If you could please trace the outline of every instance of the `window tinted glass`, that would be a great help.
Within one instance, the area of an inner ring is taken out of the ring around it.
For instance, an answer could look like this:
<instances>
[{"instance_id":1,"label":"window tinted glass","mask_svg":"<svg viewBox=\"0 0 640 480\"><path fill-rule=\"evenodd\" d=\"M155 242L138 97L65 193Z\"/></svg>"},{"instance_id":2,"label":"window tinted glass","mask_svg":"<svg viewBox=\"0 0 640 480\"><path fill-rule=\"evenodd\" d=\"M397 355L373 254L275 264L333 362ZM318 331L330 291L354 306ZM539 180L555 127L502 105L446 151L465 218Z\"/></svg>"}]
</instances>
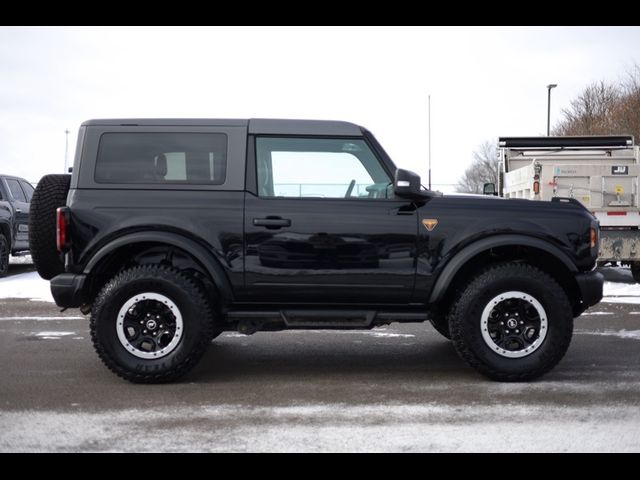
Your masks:
<instances>
[{"instance_id":1,"label":"window tinted glass","mask_svg":"<svg viewBox=\"0 0 640 480\"><path fill-rule=\"evenodd\" d=\"M265 197L307 197L330 198L386 198L390 179L373 153L363 140L342 139L258 137L256 141L256 151L258 186L259 195Z\"/></svg>"},{"instance_id":2,"label":"window tinted glass","mask_svg":"<svg viewBox=\"0 0 640 480\"><path fill-rule=\"evenodd\" d=\"M34 189L29 183L22 181L20 181L20 186L21 184L24 193L28 202L30 202L33 195Z\"/></svg>"},{"instance_id":3,"label":"window tinted glass","mask_svg":"<svg viewBox=\"0 0 640 480\"><path fill-rule=\"evenodd\" d=\"M226 178L227 138L225 134L199 133L106 133L101 136L94 179L99 183L187 184L223 184Z\"/></svg>"},{"instance_id":4,"label":"window tinted glass","mask_svg":"<svg viewBox=\"0 0 640 480\"><path fill-rule=\"evenodd\" d=\"M15 201L27 202L26 198L20 186L18 181L14 179L6 179L7 184L11 193L11 195Z\"/></svg>"}]
</instances>

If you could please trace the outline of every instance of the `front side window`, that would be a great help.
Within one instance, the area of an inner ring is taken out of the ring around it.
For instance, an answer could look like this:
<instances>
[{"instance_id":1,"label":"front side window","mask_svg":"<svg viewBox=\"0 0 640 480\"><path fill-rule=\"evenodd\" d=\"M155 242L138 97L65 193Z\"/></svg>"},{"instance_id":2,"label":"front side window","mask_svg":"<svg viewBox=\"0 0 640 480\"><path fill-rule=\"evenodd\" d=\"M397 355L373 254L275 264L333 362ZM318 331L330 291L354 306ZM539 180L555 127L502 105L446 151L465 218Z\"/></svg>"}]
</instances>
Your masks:
<instances>
[{"instance_id":1,"label":"front side window","mask_svg":"<svg viewBox=\"0 0 640 480\"><path fill-rule=\"evenodd\" d=\"M286 197L300 198L304 197L327 198L387 198L391 179L365 141L359 139L257 137L256 142L256 151L258 192L260 197Z\"/></svg>"},{"instance_id":2,"label":"front side window","mask_svg":"<svg viewBox=\"0 0 640 480\"><path fill-rule=\"evenodd\" d=\"M101 136L96 164L95 181L99 183L174 184L223 184L226 178L227 154L227 135L219 133L106 133Z\"/></svg>"},{"instance_id":3,"label":"front side window","mask_svg":"<svg viewBox=\"0 0 640 480\"><path fill-rule=\"evenodd\" d=\"M28 202L20 186L18 181L14 179L6 179L6 182L11 193L11 195L15 201L24 202Z\"/></svg>"}]
</instances>

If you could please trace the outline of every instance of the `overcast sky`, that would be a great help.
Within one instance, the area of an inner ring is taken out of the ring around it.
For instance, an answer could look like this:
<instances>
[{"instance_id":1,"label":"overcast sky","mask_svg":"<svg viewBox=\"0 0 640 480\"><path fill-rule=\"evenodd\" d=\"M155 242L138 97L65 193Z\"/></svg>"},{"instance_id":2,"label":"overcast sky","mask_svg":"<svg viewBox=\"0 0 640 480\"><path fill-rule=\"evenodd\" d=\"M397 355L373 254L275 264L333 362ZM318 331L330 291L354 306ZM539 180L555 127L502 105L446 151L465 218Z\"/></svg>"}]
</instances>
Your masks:
<instances>
[{"instance_id":1,"label":"overcast sky","mask_svg":"<svg viewBox=\"0 0 640 480\"><path fill-rule=\"evenodd\" d=\"M559 84L552 94L552 122L558 119L562 108L588 83L599 79L617 80L640 58L640 27L446 28L190 28L24 28L0 27L0 173L19 175L35 183L42 175L64 171L65 129L69 127L69 160L73 157L78 126L85 119L117 117L296 118L347 120L368 127L399 166L417 171L427 183L427 95L431 93L433 185L448 192L471 160L473 151L483 141L507 135L538 135L546 133L547 83Z\"/></svg>"}]
</instances>

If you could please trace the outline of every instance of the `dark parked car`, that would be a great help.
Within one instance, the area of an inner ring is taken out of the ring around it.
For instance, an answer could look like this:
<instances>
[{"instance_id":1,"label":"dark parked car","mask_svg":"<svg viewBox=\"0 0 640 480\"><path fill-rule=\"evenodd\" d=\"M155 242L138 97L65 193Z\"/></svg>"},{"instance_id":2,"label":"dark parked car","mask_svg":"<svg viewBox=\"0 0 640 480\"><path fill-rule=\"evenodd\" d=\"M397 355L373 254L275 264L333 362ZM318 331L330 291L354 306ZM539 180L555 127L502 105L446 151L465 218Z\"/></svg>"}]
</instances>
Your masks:
<instances>
[{"instance_id":1,"label":"dark parked car","mask_svg":"<svg viewBox=\"0 0 640 480\"><path fill-rule=\"evenodd\" d=\"M397 168L369 130L346 122L283 120L124 119L87 121L80 128L73 175L48 175L38 183L31 209L31 252L40 275L51 280L51 290L58 306L91 312L90 333L99 357L114 373L134 382L166 382L182 376L196 364L216 335L233 329L248 334L261 330L306 329L366 329L392 322L430 322L441 334L451 339L458 353L472 366L493 380L514 381L533 379L552 369L568 351L575 317L602 298L603 277L593 271L597 257L598 223L588 210L570 198L550 202L456 196L423 189L417 174Z\"/></svg>"},{"instance_id":2,"label":"dark parked car","mask_svg":"<svg viewBox=\"0 0 640 480\"><path fill-rule=\"evenodd\" d=\"M25 253L29 247L29 218L30 202L35 189L23 178L6 175L0 175L0 277L7 274L10 254L16 254Z\"/></svg>"}]
</instances>

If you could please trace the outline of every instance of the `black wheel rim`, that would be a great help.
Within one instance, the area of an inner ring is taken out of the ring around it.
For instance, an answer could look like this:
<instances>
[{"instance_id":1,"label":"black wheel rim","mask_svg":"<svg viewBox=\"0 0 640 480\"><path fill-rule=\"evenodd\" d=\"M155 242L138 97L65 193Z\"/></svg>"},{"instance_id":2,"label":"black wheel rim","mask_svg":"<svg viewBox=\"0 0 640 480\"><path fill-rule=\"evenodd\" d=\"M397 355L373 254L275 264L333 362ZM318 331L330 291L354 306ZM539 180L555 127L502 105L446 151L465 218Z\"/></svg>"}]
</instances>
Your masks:
<instances>
[{"instance_id":1,"label":"black wheel rim","mask_svg":"<svg viewBox=\"0 0 640 480\"><path fill-rule=\"evenodd\" d=\"M159 359L169 354L177 347L183 332L183 323L181 314L176 304L170 299L164 295L152 292L147 292L136 295L125 302L118 313L117 322L117 332L119 340L125 349L135 356L144 359Z\"/></svg>"},{"instance_id":2,"label":"black wheel rim","mask_svg":"<svg viewBox=\"0 0 640 480\"><path fill-rule=\"evenodd\" d=\"M521 358L531 354L540 347L546 336L548 326L546 313L542 305L532 296L526 293L517 291L511 291L498 295L489 301L482 314L481 321L482 336L486 343L495 353L508 358Z\"/></svg>"}]
</instances>

